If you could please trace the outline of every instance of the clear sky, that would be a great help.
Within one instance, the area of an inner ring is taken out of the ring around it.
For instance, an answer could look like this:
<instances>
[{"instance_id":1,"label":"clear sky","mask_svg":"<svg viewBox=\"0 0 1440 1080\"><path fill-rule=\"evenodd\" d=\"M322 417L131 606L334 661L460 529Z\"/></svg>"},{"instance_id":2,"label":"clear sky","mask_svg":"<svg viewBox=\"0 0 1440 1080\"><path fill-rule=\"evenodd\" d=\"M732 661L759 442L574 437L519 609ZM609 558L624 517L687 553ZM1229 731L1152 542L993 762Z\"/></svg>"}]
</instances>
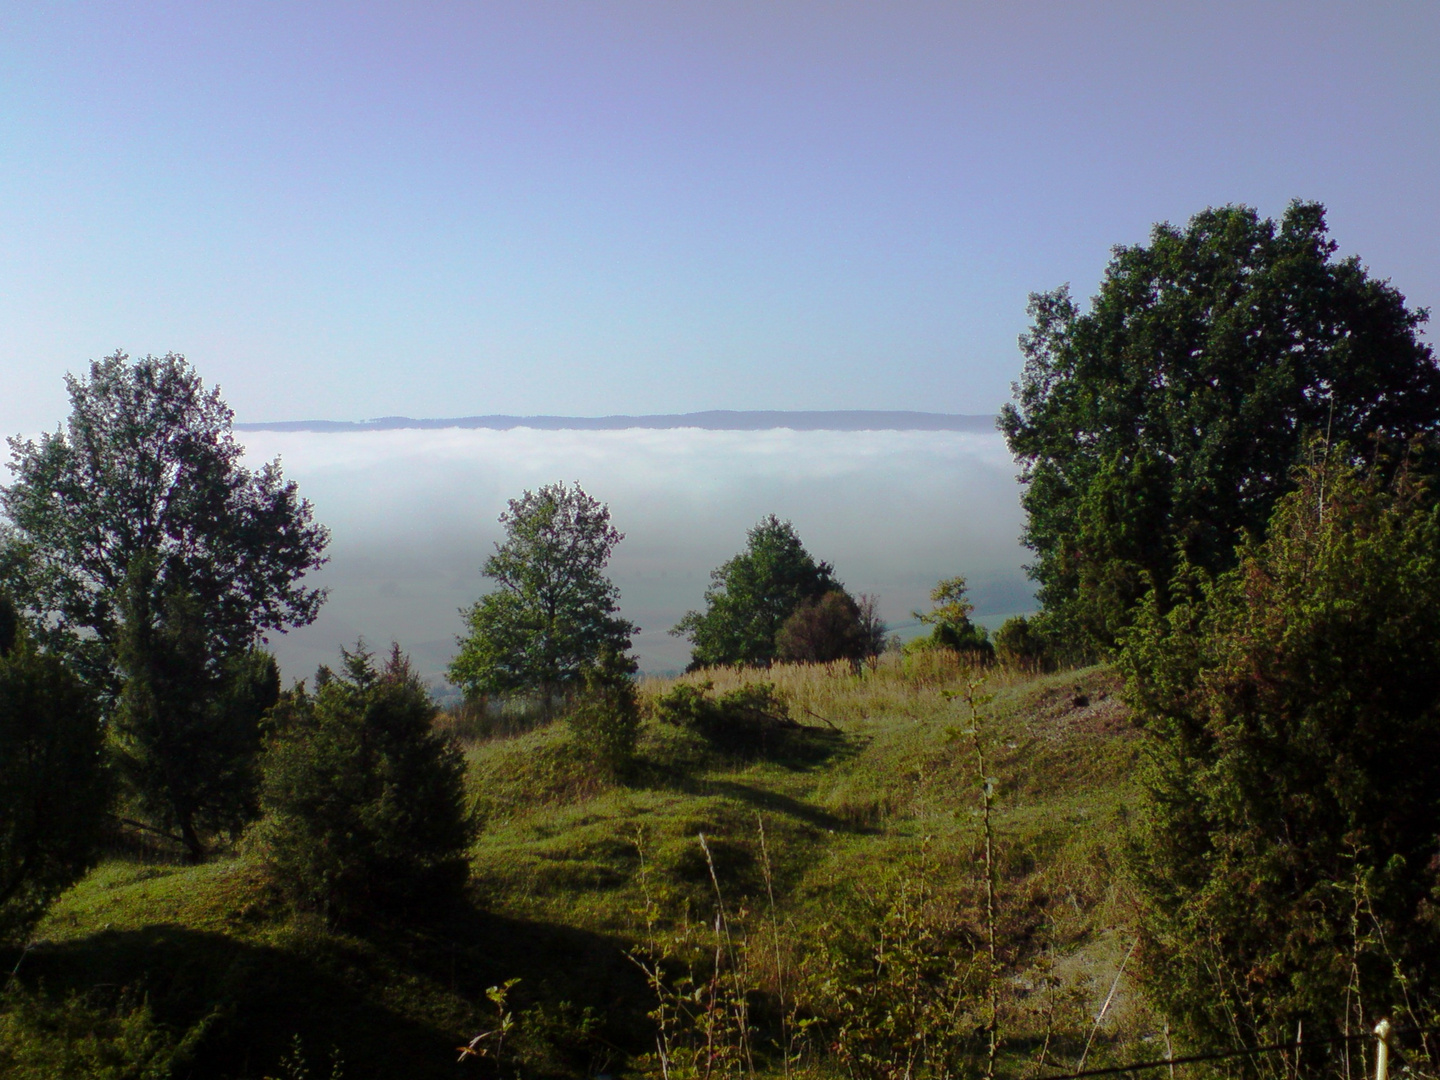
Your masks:
<instances>
[{"instance_id":1,"label":"clear sky","mask_svg":"<svg viewBox=\"0 0 1440 1080\"><path fill-rule=\"evenodd\" d=\"M1406 3L724 3L46 3L0 6L0 432L53 428L66 411L60 376L113 349L184 352L245 420L409 414L672 412L712 408L995 410L1016 374L1026 294L1068 281L1089 296L1113 243L1143 241L1154 220L1182 220L1205 205L1244 201L1276 215L1293 196L1326 202L1336 238L1421 306L1440 302L1440 3Z\"/></svg>"}]
</instances>

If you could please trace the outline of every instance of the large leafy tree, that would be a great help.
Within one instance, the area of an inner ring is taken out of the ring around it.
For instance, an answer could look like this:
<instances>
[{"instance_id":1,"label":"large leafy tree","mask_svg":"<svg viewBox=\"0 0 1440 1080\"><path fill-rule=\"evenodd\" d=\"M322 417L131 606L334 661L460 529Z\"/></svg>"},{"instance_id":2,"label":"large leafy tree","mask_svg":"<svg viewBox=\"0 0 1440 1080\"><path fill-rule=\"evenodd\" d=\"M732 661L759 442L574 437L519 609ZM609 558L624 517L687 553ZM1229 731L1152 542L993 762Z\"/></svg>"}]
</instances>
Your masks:
<instances>
[{"instance_id":1,"label":"large leafy tree","mask_svg":"<svg viewBox=\"0 0 1440 1080\"><path fill-rule=\"evenodd\" d=\"M131 793L154 820L177 827L192 859L203 854L202 829L237 826L255 805L254 759L258 749L258 715L275 694L274 663L253 653L267 631L308 624L324 599L323 591L303 586L304 573L321 565L329 533L313 522L311 507L283 477L277 460L254 473L240 463L243 450L231 434L232 413L180 355L130 359L120 352L91 364L88 378L67 378L72 410L66 427L37 441L11 440L13 483L0 491L0 504L10 521L0 565L38 640L66 659L99 694Z\"/></svg>"},{"instance_id":2,"label":"large leafy tree","mask_svg":"<svg viewBox=\"0 0 1440 1080\"><path fill-rule=\"evenodd\" d=\"M692 645L691 669L730 664L768 665L778 657L777 637L786 622L804 602L819 601L827 593L841 588L829 563L816 561L806 550L791 523L769 515L748 531L746 549L714 570L705 597L705 612L689 611L670 633L688 638Z\"/></svg>"},{"instance_id":3,"label":"large leafy tree","mask_svg":"<svg viewBox=\"0 0 1440 1080\"><path fill-rule=\"evenodd\" d=\"M325 672L312 696L301 687L287 694L275 711L275 735L263 758L263 818L256 828L256 846L282 888L298 906L315 909L336 922L427 907L458 897L468 876L467 848L474 835L474 821L466 809L463 756L457 746L432 729L436 708L398 645L381 667L362 646L345 653L339 674Z\"/></svg>"},{"instance_id":4,"label":"large leafy tree","mask_svg":"<svg viewBox=\"0 0 1440 1080\"><path fill-rule=\"evenodd\" d=\"M121 598L125 587L148 591L158 611L163 597L183 590L195 607L208 656L249 650L265 632L313 622L325 595L303 585L302 576L321 565L329 532L313 521L311 506L282 475L278 459L253 472L242 465L243 447L232 438L232 411L180 355L131 359L119 352L91 364L88 378L66 377L72 410L66 427L37 441L10 439L12 484L0 491L0 504L11 525L1 563L14 596L27 609L39 637L73 661L83 676L113 701L124 678L118 656L122 625ZM141 558L148 562L147 580L134 580L131 570Z\"/></svg>"},{"instance_id":5,"label":"large leafy tree","mask_svg":"<svg viewBox=\"0 0 1440 1080\"><path fill-rule=\"evenodd\" d=\"M9 600L0 594L0 941L10 941L28 930L54 897L70 886L92 864L102 834L111 791L103 760L103 735L94 695L68 670L58 657L40 652L17 625Z\"/></svg>"},{"instance_id":6,"label":"large leafy tree","mask_svg":"<svg viewBox=\"0 0 1440 1080\"><path fill-rule=\"evenodd\" d=\"M1157 224L1148 245L1116 247L1098 294L1083 313L1065 288L1030 297L1031 329L1020 339L1025 363L1014 401L1003 408L1001 426L1022 468L1028 544L1048 627L1091 651L1109 651L1142 595L1165 586L1180 558L1215 572L1231 566L1241 533L1258 534L1290 481L1309 433L1327 434L1366 455L1375 437L1402 441L1440 428L1440 376L1431 350L1417 335L1428 313L1409 308L1393 286L1370 277L1357 258L1337 259L1319 204L1295 202L1277 223L1242 205L1205 210L1182 228Z\"/></svg>"},{"instance_id":7,"label":"large leafy tree","mask_svg":"<svg viewBox=\"0 0 1440 1080\"><path fill-rule=\"evenodd\" d=\"M500 518L507 535L485 562L482 572L498 586L464 614L469 631L449 669L449 679L471 696L525 692L538 694L547 713L559 697L580 684L586 667L596 664L605 653L625 654L638 628L618 614L618 589L604 573L612 552L623 536L611 522L608 508L576 486L556 482L512 500Z\"/></svg>"},{"instance_id":8,"label":"large leafy tree","mask_svg":"<svg viewBox=\"0 0 1440 1080\"><path fill-rule=\"evenodd\" d=\"M1440 511L1431 492L1405 475L1387 484L1381 471L1331 466L1304 469L1298 488L1279 502L1264 541L1246 544L1237 567L1215 578L1188 566L1174 584L1167 612L1149 597L1127 637L1121 663L1146 737L1137 862L1142 934L1151 996L1200 1043L1253 1045L1290 1039L1301 1024L1308 1044L1348 1030L1368 1031L1380 1014L1433 1033L1440 1005L1440 691ZM1440 1045L1427 1035L1430 1064L1439 1059Z\"/></svg>"}]
</instances>

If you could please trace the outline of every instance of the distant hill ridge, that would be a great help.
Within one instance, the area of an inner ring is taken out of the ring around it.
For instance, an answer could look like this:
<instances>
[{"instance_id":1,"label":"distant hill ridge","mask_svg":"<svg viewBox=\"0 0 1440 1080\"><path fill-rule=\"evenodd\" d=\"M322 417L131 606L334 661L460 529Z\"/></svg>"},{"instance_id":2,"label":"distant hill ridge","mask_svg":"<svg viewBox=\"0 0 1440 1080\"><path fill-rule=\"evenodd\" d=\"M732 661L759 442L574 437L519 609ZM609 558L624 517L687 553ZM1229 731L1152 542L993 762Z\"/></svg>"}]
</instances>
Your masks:
<instances>
[{"instance_id":1,"label":"distant hill ridge","mask_svg":"<svg viewBox=\"0 0 1440 1080\"><path fill-rule=\"evenodd\" d=\"M385 417L362 421L304 420L233 424L238 431L354 432L405 429L433 429L456 428L504 430L523 428L546 430L602 430L695 428L709 430L766 430L770 429L855 431L874 430L995 432L996 417L990 414L955 414L909 411L844 410L840 411L746 411L714 410L691 413L629 416L617 415L594 417L486 415L445 419L414 419L406 417Z\"/></svg>"}]
</instances>

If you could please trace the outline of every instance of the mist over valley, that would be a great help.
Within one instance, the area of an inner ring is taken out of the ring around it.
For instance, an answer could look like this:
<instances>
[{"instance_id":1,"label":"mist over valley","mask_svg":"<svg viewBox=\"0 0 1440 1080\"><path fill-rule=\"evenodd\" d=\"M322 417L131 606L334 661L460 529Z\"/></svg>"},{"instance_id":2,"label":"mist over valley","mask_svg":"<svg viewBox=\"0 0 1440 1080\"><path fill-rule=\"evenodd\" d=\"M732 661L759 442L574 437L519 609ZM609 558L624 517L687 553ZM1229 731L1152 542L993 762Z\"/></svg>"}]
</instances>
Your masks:
<instances>
[{"instance_id":1,"label":"mist over valley","mask_svg":"<svg viewBox=\"0 0 1440 1080\"><path fill-rule=\"evenodd\" d=\"M510 499L552 481L575 481L609 506L615 523L626 535L610 566L625 615L643 628L635 647L642 671L663 672L685 667L688 643L667 633L685 611L701 606L710 571L744 547L746 531L769 512L791 520L814 557L831 561L851 593L877 593L886 623L903 634L916 632L910 611L927 606L928 591L940 577L964 574L982 623L1032 608L1032 596L1018 539L1023 522L1013 464L1000 434L966 416L968 430L758 430L640 427L607 430L443 427L315 431L242 430L251 468L276 457L332 533L329 562L312 580L330 591L316 623L270 639L288 679L305 677L361 637L376 650L398 641L437 690L462 628L459 612L489 588L478 568L503 534L497 519Z\"/></svg>"}]
</instances>

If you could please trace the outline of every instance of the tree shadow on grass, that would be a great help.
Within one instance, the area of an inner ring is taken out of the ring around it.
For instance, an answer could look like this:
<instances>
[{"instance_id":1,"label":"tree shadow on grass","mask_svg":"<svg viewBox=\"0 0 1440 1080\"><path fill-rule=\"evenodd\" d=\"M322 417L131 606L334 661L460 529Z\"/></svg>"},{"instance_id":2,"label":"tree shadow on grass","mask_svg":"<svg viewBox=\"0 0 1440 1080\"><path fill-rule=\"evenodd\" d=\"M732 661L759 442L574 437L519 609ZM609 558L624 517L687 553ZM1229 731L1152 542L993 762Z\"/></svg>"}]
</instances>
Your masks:
<instances>
[{"instance_id":1,"label":"tree shadow on grass","mask_svg":"<svg viewBox=\"0 0 1440 1080\"><path fill-rule=\"evenodd\" d=\"M728 796L762 811L790 817L820 829L855 834L871 834L878 831L871 827L858 825L849 820L790 796L732 780L714 779L696 780L696 793Z\"/></svg>"},{"instance_id":2,"label":"tree shadow on grass","mask_svg":"<svg viewBox=\"0 0 1440 1080\"><path fill-rule=\"evenodd\" d=\"M340 934L301 920L287 925L269 943L176 925L156 925L137 930L103 932L79 939L34 947L25 958L20 977L28 987L52 999L128 988L148 1001L156 1020L179 1032L208 1023L196 1049L193 1076L238 1079L278 1074L278 1064L298 1034L314 1075L326 1075L332 1048L343 1057L345 1079L489 1075L473 1063L458 1067L456 1047L493 1023L494 1007L485 997L485 988L519 978L510 1003L517 1012L529 1005L594 1007L603 1024L598 1036L618 1048L642 1048L649 1036L647 991L641 973L625 958L626 941L564 927L496 916L465 906L428 921L368 930L364 935Z\"/></svg>"}]
</instances>

